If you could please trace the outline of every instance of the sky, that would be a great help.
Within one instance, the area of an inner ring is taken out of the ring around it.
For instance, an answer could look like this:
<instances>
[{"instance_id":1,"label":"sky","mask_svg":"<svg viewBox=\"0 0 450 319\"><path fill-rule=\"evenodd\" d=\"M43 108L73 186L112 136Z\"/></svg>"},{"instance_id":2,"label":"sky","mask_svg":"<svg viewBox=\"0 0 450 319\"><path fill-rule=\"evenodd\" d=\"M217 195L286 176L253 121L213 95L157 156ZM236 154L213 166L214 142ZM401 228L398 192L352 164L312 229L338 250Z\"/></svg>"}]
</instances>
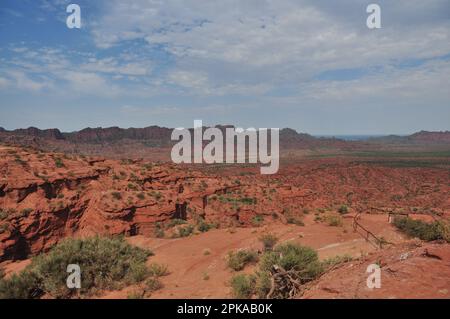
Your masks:
<instances>
[{"instance_id":1,"label":"sky","mask_svg":"<svg viewBox=\"0 0 450 319\"><path fill-rule=\"evenodd\" d=\"M73 131L88 127L143 127L153 125L172 127L192 127L195 119L203 120L203 125L232 124L246 128L293 128L300 132L328 135L359 134L407 134L422 130L450 130L450 0L351 0L329 1L302 0L99 0L0 0L0 126L9 129L33 126ZM368 29L366 6L375 2L381 7L381 29ZM68 29L66 8L72 2L81 7L81 29Z\"/></svg>"}]
</instances>

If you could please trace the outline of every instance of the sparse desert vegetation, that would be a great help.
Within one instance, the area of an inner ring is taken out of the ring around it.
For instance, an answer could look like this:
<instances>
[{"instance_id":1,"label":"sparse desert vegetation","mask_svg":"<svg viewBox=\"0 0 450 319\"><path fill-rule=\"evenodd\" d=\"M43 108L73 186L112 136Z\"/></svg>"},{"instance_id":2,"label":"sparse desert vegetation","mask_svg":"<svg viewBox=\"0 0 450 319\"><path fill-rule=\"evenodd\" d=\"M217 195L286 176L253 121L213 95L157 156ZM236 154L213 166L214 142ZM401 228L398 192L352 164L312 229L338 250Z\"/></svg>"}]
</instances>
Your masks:
<instances>
[{"instance_id":1,"label":"sparse desert vegetation","mask_svg":"<svg viewBox=\"0 0 450 319\"><path fill-rule=\"evenodd\" d=\"M232 251L228 253L227 260L227 264L229 268L235 271L239 271L244 269L246 265L256 262L258 259L258 255L256 251L250 250L240 250L236 252Z\"/></svg>"},{"instance_id":2,"label":"sparse desert vegetation","mask_svg":"<svg viewBox=\"0 0 450 319\"><path fill-rule=\"evenodd\" d=\"M47 294L55 298L66 298L76 294L90 296L100 289L116 289L128 284L140 282L150 275L150 271L145 264L152 252L128 245L122 238L105 238L95 237L88 239L66 239L48 252L34 257L30 265L21 272L9 278L0 280L0 298L9 299L38 298ZM81 289L75 291L68 289L66 284L67 274L67 267L72 263L80 266L83 276L83 284Z\"/></svg>"},{"instance_id":3,"label":"sparse desert vegetation","mask_svg":"<svg viewBox=\"0 0 450 319\"><path fill-rule=\"evenodd\" d=\"M405 233L409 236L419 238L426 241L443 240L450 242L450 221L436 221L429 223L419 220L414 220L410 218L406 217L396 217L394 220L394 225L400 230Z\"/></svg>"},{"instance_id":4,"label":"sparse desert vegetation","mask_svg":"<svg viewBox=\"0 0 450 319\"><path fill-rule=\"evenodd\" d=\"M280 245L272 251L265 252L262 256L258 265L258 270L252 275L238 275L234 277L231 282L233 289L233 293L236 298L248 298L254 295L264 298L290 298L296 296L299 292L302 285L314 279L324 271L324 265L319 261L317 253L311 248L289 243Z\"/></svg>"}]
</instances>

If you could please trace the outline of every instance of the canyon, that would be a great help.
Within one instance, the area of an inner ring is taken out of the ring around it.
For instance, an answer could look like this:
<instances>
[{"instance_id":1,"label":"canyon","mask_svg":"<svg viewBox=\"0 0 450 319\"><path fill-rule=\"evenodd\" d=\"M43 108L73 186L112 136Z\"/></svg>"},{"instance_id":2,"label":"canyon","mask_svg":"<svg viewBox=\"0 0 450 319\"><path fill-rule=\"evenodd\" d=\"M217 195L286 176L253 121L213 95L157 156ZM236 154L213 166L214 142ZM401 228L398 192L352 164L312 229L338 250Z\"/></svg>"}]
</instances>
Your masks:
<instances>
[{"instance_id":1,"label":"canyon","mask_svg":"<svg viewBox=\"0 0 450 319\"><path fill-rule=\"evenodd\" d=\"M6 133L8 141L0 145L0 265L8 276L24 268L32 257L46 252L66 237L81 238L95 236L125 236L129 243L155 251L151 260L168 265L170 274L162 279L165 287L152 294L152 298L222 298L231 296L229 281L234 274L227 269L225 260L229 251L251 248L260 251L259 235L274 233L281 242L296 242L316 249L321 260L347 254L355 259L320 277L300 298L345 297L370 298L390 296L400 298L435 296L449 299L450 278L447 253L450 244L421 242L398 231L390 222L390 215L403 214L422 221L445 220L450 219L450 162L440 135L436 147L418 154L416 148L406 152L402 146L393 154L391 143L382 151L373 151L372 146L360 149L366 143L336 142L346 146L316 150L281 148L280 170L275 175L260 175L259 164L175 164L162 159L170 148L151 148L145 158L132 153L121 159L106 154L102 156L70 152L56 152L37 147L49 139L52 146L68 138L53 131L30 130L25 133ZM382 260L391 268L388 290L370 292L359 286L367 263ZM105 298L125 298L135 288L131 286L119 291L105 291L101 296ZM411 283L406 291L390 277L392 272ZM370 241L359 233L355 221L379 241ZM434 251L439 258L425 258L425 252ZM405 254L411 256L398 263L397 259ZM345 280L340 273L347 273L345 269L352 270ZM20 143L15 143L11 137L21 136ZM316 143L332 140L310 138ZM27 146L30 136L35 144ZM251 271L255 266L249 266L244 273Z\"/></svg>"}]
</instances>

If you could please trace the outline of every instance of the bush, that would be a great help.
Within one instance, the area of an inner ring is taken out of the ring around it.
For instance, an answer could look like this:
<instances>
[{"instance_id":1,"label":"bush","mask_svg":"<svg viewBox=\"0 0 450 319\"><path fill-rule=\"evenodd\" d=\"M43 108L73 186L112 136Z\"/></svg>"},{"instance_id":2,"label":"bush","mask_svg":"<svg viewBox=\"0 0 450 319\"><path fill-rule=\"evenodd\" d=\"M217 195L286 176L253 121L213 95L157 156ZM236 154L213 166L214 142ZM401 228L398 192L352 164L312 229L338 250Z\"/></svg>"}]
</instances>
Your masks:
<instances>
[{"instance_id":1,"label":"bush","mask_svg":"<svg viewBox=\"0 0 450 319\"><path fill-rule=\"evenodd\" d=\"M98 289L116 289L128 284L135 283L143 280L150 274L145 264L147 259L152 253L146 250L129 245L123 238L108 238L94 237L86 239L67 239L57 245L47 253L33 258L31 263L25 270L9 279L0 280L0 298L4 299L17 298L37 298L44 294L48 294L55 298L68 298L75 293L82 295L91 295ZM67 289L66 280L68 275L66 271L69 264L76 264L80 266L82 274L81 283L81 289L75 291Z\"/></svg>"},{"instance_id":2,"label":"bush","mask_svg":"<svg viewBox=\"0 0 450 319\"><path fill-rule=\"evenodd\" d=\"M192 225L188 225L184 227L180 227L177 229L178 233L176 236L177 237L186 237L190 236L193 232L194 231L194 227Z\"/></svg>"},{"instance_id":3,"label":"bush","mask_svg":"<svg viewBox=\"0 0 450 319\"><path fill-rule=\"evenodd\" d=\"M61 158L55 158L54 161L55 165L57 168L61 168L65 166Z\"/></svg>"},{"instance_id":4,"label":"bush","mask_svg":"<svg viewBox=\"0 0 450 319\"><path fill-rule=\"evenodd\" d=\"M145 295L145 290L143 289L139 289L131 292L127 295L127 299L143 299Z\"/></svg>"},{"instance_id":5,"label":"bush","mask_svg":"<svg viewBox=\"0 0 450 319\"><path fill-rule=\"evenodd\" d=\"M278 239L275 235L268 233L269 234L264 234L259 237L259 239L263 244L265 252L266 251L272 251L278 240Z\"/></svg>"},{"instance_id":6,"label":"bush","mask_svg":"<svg viewBox=\"0 0 450 319\"><path fill-rule=\"evenodd\" d=\"M305 226L303 221L297 218L290 216L286 218L286 222L289 224L293 224L299 226Z\"/></svg>"},{"instance_id":7,"label":"bush","mask_svg":"<svg viewBox=\"0 0 450 319\"><path fill-rule=\"evenodd\" d=\"M156 238L163 238L165 237L165 233L163 228L161 224L159 223L157 223L155 228L154 230L154 234Z\"/></svg>"},{"instance_id":8,"label":"bush","mask_svg":"<svg viewBox=\"0 0 450 319\"><path fill-rule=\"evenodd\" d=\"M261 299L265 299L271 288L271 274L268 272L265 271L261 272L257 272L256 276L255 291L257 297Z\"/></svg>"},{"instance_id":9,"label":"bush","mask_svg":"<svg viewBox=\"0 0 450 319\"><path fill-rule=\"evenodd\" d=\"M167 265L161 264L152 263L149 267L149 271L150 275L156 277L160 277L165 276L169 274L168 267Z\"/></svg>"},{"instance_id":10,"label":"bush","mask_svg":"<svg viewBox=\"0 0 450 319\"><path fill-rule=\"evenodd\" d=\"M299 279L303 283L313 279L323 271L323 268L319 260L316 252L311 248L295 244L290 243L277 246L273 252L266 252L261 259L260 270L270 272L275 264L287 271L294 270L299 274Z\"/></svg>"},{"instance_id":11,"label":"bush","mask_svg":"<svg viewBox=\"0 0 450 319\"><path fill-rule=\"evenodd\" d=\"M339 256L332 257L325 259L322 263L324 270L327 270L337 265L351 261L353 259L351 256L347 255L337 255Z\"/></svg>"},{"instance_id":12,"label":"bush","mask_svg":"<svg viewBox=\"0 0 450 319\"><path fill-rule=\"evenodd\" d=\"M3 220L5 220L8 216L9 215L8 212L2 209L0 209L0 221Z\"/></svg>"},{"instance_id":13,"label":"bush","mask_svg":"<svg viewBox=\"0 0 450 319\"><path fill-rule=\"evenodd\" d=\"M113 198L117 200L121 200L122 198L122 194L119 192L112 192L111 194Z\"/></svg>"},{"instance_id":14,"label":"bush","mask_svg":"<svg viewBox=\"0 0 450 319\"><path fill-rule=\"evenodd\" d=\"M258 227L264 222L264 217L261 215L257 215L252 218L251 222L253 226Z\"/></svg>"},{"instance_id":15,"label":"bush","mask_svg":"<svg viewBox=\"0 0 450 319\"><path fill-rule=\"evenodd\" d=\"M160 192L152 191L148 194L153 197L158 201L162 198L162 194Z\"/></svg>"},{"instance_id":16,"label":"bush","mask_svg":"<svg viewBox=\"0 0 450 319\"><path fill-rule=\"evenodd\" d=\"M188 223L185 220L181 219L174 219L170 220L170 221L167 226L169 228L171 228L178 225L182 225Z\"/></svg>"},{"instance_id":17,"label":"bush","mask_svg":"<svg viewBox=\"0 0 450 319\"><path fill-rule=\"evenodd\" d=\"M29 216L29 214L34 210L30 208L26 208L22 210L21 209L20 215L21 217L25 217Z\"/></svg>"},{"instance_id":18,"label":"bush","mask_svg":"<svg viewBox=\"0 0 450 319\"><path fill-rule=\"evenodd\" d=\"M40 296L43 292L39 285L39 279L35 273L26 270L22 272L21 271L20 275L14 274L8 279L0 279L0 299L27 299L36 298Z\"/></svg>"},{"instance_id":19,"label":"bush","mask_svg":"<svg viewBox=\"0 0 450 319\"><path fill-rule=\"evenodd\" d=\"M348 213L349 211L348 212L348 207L345 205L341 205L338 210L339 213L343 215Z\"/></svg>"},{"instance_id":20,"label":"bush","mask_svg":"<svg viewBox=\"0 0 450 319\"><path fill-rule=\"evenodd\" d=\"M152 278L154 277L147 279L145 282L145 290L149 292L153 292L163 288L163 286L161 282L156 278Z\"/></svg>"},{"instance_id":21,"label":"bush","mask_svg":"<svg viewBox=\"0 0 450 319\"><path fill-rule=\"evenodd\" d=\"M256 252L251 250L239 250L241 251L234 252L230 252L228 253L227 264L228 267L235 271L239 271L245 268L246 265L250 263L255 262L258 260L258 256Z\"/></svg>"},{"instance_id":22,"label":"bush","mask_svg":"<svg viewBox=\"0 0 450 319\"><path fill-rule=\"evenodd\" d=\"M254 291L255 280L255 276L241 274L234 276L231 280L231 286L233 291L233 295L235 298L242 299L247 299L251 297Z\"/></svg>"},{"instance_id":23,"label":"bush","mask_svg":"<svg viewBox=\"0 0 450 319\"><path fill-rule=\"evenodd\" d=\"M336 227L343 226L342 216L329 215L325 217L325 219L326 223L330 226Z\"/></svg>"},{"instance_id":24,"label":"bush","mask_svg":"<svg viewBox=\"0 0 450 319\"><path fill-rule=\"evenodd\" d=\"M276 247L274 251L264 253L259 266L259 270L256 274L255 289L254 293L260 298L266 298L272 287L272 276L276 273L282 276L277 278L282 282L276 282L270 298L290 298L290 288L286 286L289 281L292 284L297 283L304 284L316 278L323 272L324 266L319 260L317 254L313 249L295 244L289 243ZM283 270L290 273L285 275Z\"/></svg>"},{"instance_id":25,"label":"bush","mask_svg":"<svg viewBox=\"0 0 450 319\"><path fill-rule=\"evenodd\" d=\"M411 237L416 237L426 241L441 240L445 240L450 243L450 224L443 221L436 221L432 223L428 223L418 220L414 220L410 218L400 217L396 217L394 220L394 224L398 229L406 234Z\"/></svg>"},{"instance_id":26,"label":"bush","mask_svg":"<svg viewBox=\"0 0 450 319\"><path fill-rule=\"evenodd\" d=\"M145 198L145 194L142 192L141 192L137 194L137 198L141 200L144 200Z\"/></svg>"},{"instance_id":27,"label":"bush","mask_svg":"<svg viewBox=\"0 0 450 319\"><path fill-rule=\"evenodd\" d=\"M201 218L197 225L197 227L198 231L202 232L206 232L212 229L212 228L216 228L218 227L214 224L211 224L207 223L202 219Z\"/></svg>"}]
</instances>

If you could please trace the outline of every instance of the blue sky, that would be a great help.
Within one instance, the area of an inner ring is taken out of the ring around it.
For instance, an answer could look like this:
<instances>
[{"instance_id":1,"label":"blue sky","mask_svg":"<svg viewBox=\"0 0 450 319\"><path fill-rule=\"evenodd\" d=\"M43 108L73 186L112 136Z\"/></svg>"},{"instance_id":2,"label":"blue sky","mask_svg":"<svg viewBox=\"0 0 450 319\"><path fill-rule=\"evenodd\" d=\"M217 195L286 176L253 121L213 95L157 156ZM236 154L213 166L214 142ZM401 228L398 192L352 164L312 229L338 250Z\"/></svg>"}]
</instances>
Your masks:
<instances>
[{"instance_id":1,"label":"blue sky","mask_svg":"<svg viewBox=\"0 0 450 319\"><path fill-rule=\"evenodd\" d=\"M72 0L0 0L0 126L10 129L32 126L43 128L57 127L65 131L101 126L142 127L152 125L175 127L192 127L194 119L202 119L206 125L233 124L245 127L287 127L314 134L405 134L420 130L450 130L450 0L421 0L377 1L381 8L382 29L370 31L366 26L368 1L354 0L328 1L298 0L223 0L219 1L179 0L90 1ZM66 28L66 7L70 2L81 6L82 29Z\"/></svg>"}]
</instances>

